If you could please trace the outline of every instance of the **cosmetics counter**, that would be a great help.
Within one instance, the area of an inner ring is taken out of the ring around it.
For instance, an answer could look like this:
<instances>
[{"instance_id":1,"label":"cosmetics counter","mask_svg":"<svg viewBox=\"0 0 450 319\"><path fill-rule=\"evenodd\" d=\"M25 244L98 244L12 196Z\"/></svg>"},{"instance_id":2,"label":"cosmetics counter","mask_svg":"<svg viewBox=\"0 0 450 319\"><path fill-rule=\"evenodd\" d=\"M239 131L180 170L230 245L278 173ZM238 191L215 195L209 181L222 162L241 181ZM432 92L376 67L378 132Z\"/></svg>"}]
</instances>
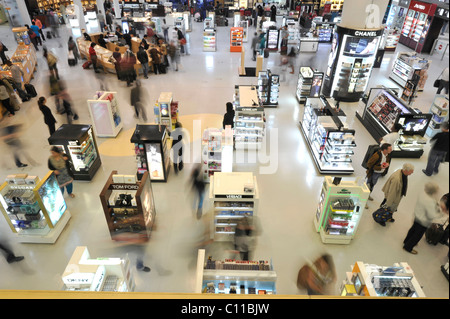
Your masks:
<instances>
[{"instance_id":1,"label":"cosmetics counter","mask_svg":"<svg viewBox=\"0 0 450 319\"><path fill-rule=\"evenodd\" d=\"M26 46L25 42L21 42L23 43L19 43L14 53L10 57L10 61L14 64L18 66L22 70L24 74L22 77L22 83L25 84L30 82L33 77L34 79L34 73L36 69L37 61L36 52L34 46L30 44ZM0 76L12 78L12 74L8 65L4 64L0 66Z\"/></svg>"},{"instance_id":2,"label":"cosmetics counter","mask_svg":"<svg viewBox=\"0 0 450 319\"><path fill-rule=\"evenodd\" d=\"M264 295L276 294L276 285L277 275L274 269L271 261L266 260L244 261L231 259L219 260L213 260L211 255L206 259L204 249L199 249L198 254L196 276L195 293L217 294Z\"/></svg>"},{"instance_id":3,"label":"cosmetics counter","mask_svg":"<svg viewBox=\"0 0 450 319\"><path fill-rule=\"evenodd\" d=\"M320 95L324 74L324 73L314 69L310 67L301 66L299 70L299 75L297 83L296 95L298 102L302 104L305 103L306 99L310 97L319 97Z\"/></svg>"},{"instance_id":4,"label":"cosmetics counter","mask_svg":"<svg viewBox=\"0 0 450 319\"><path fill-rule=\"evenodd\" d=\"M215 241L234 241L234 237L236 226L243 218L247 218L251 222L257 211L259 199L259 192L256 179L253 173L247 172L216 172L210 179L209 197L213 205L214 213L211 228L212 226L211 238Z\"/></svg>"},{"instance_id":5,"label":"cosmetics counter","mask_svg":"<svg viewBox=\"0 0 450 319\"><path fill-rule=\"evenodd\" d=\"M448 122L449 118L449 99L448 95L437 94L434 99L431 106L430 111L432 117L429 125L426 131L426 136L433 137L437 133L441 131L440 125L445 122Z\"/></svg>"},{"instance_id":6,"label":"cosmetics counter","mask_svg":"<svg viewBox=\"0 0 450 319\"><path fill-rule=\"evenodd\" d=\"M402 87L405 88L408 81L413 79L414 74L419 75L418 84L418 91L422 91L424 88L427 78L428 78L427 71L432 61L423 57L419 57L416 53L412 52L400 52L397 56L392 68L392 70L389 77Z\"/></svg>"},{"instance_id":7,"label":"cosmetics counter","mask_svg":"<svg viewBox=\"0 0 450 319\"><path fill-rule=\"evenodd\" d=\"M122 129L123 124L118 103L117 92L97 91L93 98L93 99L87 101L88 107L93 123L94 130L97 137L116 137Z\"/></svg>"},{"instance_id":8,"label":"cosmetics counter","mask_svg":"<svg viewBox=\"0 0 450 319\"><path fill-rule=\"evenodd\" d=\"M345 120L346 117L344 112L333 107L325 97L321 96L320 98L308 98L305 103L303 118L300 122L301 131L309 147L311 155L320 174L350 175L354 172L351 158L354 154L356 148L355 137L355 130L346 129Z\"/></svg>"},{"instance_id":9,"label":"cosmetics counter","mask_svg":"<svg viewBox=\"0 0 450 319\"><path fill-rule=\"evenodd\" d=\"M137 167L137 177L139 181L147 171L152 182L167 182L168 177L171 165L170 152L172 143L166 126L157 124L141 125L138 124L130 140L134 144Z\"/></svg>"},{"instance_id":10,"label":"cosmetics counter","mask_svg":"<svg viewBox=\"0 0 450 319\"><path fill-rule=\"evenodd\" d=\"M101 161L95 136L91 125L62 124L48 139L50 145L59 147L63 152L69 156L71 163L74 176L74 180L92 180L101 165Z\"/></svg>"},{"instance_id":11,"label":"cosmetics counter","mask_svg":"<svg viewBox=\"0 0 450 319\"><path fill-rule=\"evenodd\" d=\"M64 284L63 291L79 291L126 292L133 292L135 288L134 276L128 256L123 258L113 257L109 257L91 258L90 254L86 246L78 246L73 253L62 275L62 280Z\"/></svg>"},{"instance_id":12,"label":"cosmetics counter","mask_svg":"<svg viewBox=\"0 0 450 319\"><path fill-rule=\"evenodd\" d=\"M338 244L350 244L352 240L355 236L367 202L370 192L367 186L362 179L357 178L355 179L341 180L341 178L326 176L323 182L318 206L314 220L314 225L316 230L319 234L323 243Z\"/></svg>"},{"instance_id":13,"label":"cosmetics counter","mask_svg":"<svg viewBox=\"0 0 450 319\"><path fill-rule=\"evenodd\" d=\"M400 138L393 146L392 158L420 158L424 152L424 145L428 142L424 136L432 117L431 113L420 113L405 104L391 89L385 88L371 88L369 92L368 98L362 114L356 113L356 118L358 118L376 141L379 142L382 137L392 132L394 126L398 123L402 125L402 129L400 132Z\"/></svg>"},{"instance_id":14,"label":"cosmetics counter","mask_svg":"<svg viewBox=\"0 0 450 319\"><path fill-rule=\"evenodd\" d=\"M233 131L230 125L224 129L210 128L204 130L202 140L202 161L203 179L206 183L210 183L210 177L214 175L215 172L232 172L233 158Z\"/></svg>"},{"instance_id":15,"label":"cosmetics counter","mask_svg":"<svg viewBox=\"0 0 450 319\"><path fill-rule=\"evenodd\" d=\"M116 171L112 171L106 183L99 196L104 212L107 224L112 240L116 241L127 242L142 243L149 240L153 224L154 224L156 215L155 206L150 178L148 172L144 173L139 182L134 175L121 175Z\"/></svg>"},{"instance_id":16,"label":"cosmetics counter","mask_svg":"<svg viewBox=\"0 0 450 319\"><path fill-rule=\"evenodd\" d=\"M350 266L351 271L346 272L346 276L341 285L341 296L355 296L378 297L392 297L415 298L422 298L426 297L419 282L415 276L413 271L409 264L405 262L395 263L391 266L381 266L373 264L369 264L359 261Z\"/></svg>"},{"instance_id":17,"label":"cosmetics counter","mask_svg":"<svg viewBox=\"0 0 450 319\"><path fill-rule=\"evenodd\" d=\"M53 171L49 171L41 181L38 177L25 174L8 175L5 182L0 187L0 210L5 218L12 231L17 237L18 242L25 243L46 243L51 244L55 243L67 224L71 216Z\"/></svg>"}]
</instances>

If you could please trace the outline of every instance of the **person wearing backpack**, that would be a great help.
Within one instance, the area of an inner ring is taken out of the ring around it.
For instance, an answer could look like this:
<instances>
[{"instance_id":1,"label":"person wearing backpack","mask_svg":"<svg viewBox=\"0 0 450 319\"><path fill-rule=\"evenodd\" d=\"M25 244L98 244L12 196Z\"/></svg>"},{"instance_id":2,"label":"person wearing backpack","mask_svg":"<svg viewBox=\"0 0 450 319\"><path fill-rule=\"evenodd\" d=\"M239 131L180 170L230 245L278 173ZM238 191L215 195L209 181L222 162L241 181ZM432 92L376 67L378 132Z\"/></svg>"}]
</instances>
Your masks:
<instances>
[{"instance_id":1,"label":"person wearing backpack","mask_svg":"<svg viewBox=\"0 0 450 319\"><path fill-rule=\"evenodd\" d=\"M50 71L59 81L59 78L57 66L57 62L58 60L56 56L50 52L45 48L44 47L44 51L43 55L46 59Z\"/></svg>"},{"instance_id":2,"label":"person wearing backpack","mask_svg":"<svg viewBox=\"0 0 450 319\"><path fill-rule=\"evenodd\" d=\"M368 161L367 165L366 176L367 181L366 182L371 192L372 192L380 176L384 175L386 171L390 164L391 160L392 145L388 143L385 143L381 145L380 149L373 154ZM373 201L373 199L369 194L369 200ZM368 206L365 207L368 208Z\"/></svg>"}]
</instances>

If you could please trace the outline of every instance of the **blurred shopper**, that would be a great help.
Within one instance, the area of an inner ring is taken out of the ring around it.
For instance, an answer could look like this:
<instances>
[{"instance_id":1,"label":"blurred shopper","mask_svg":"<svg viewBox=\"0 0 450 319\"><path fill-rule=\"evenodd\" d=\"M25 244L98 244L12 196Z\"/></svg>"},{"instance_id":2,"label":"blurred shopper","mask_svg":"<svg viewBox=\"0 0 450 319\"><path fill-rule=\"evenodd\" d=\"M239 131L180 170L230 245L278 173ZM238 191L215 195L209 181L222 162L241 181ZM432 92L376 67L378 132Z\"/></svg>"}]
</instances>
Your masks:
<instances>
[{"instance_id":1,"label":"blurred shopper","mask_svg":"<svg viewBox=\"0 0 450 319\"><path fill-rule=\"evenodd\" d=\"M149 58L147 53L144 48L145 47L141 45L137 54L137 58L141 64L143 71L144 78L146 79L148 78L149 64Z\"/></svg>"},{"instance_id":2,"label":"blurred shopper","mask_svg":"<svg viewBox=\"0 0 450 319\"><path fill-rule=\"evenodd\" d=\"M234 123L235 111L231 102L227 102L226 105L226 113L224 114L223 121L223 128L224 130L226 126L229 125L232 127L230 128L234 128Z\"/></svg>"},{"instance_id":3,"label":"blurred shopper","mask_svg":"<svg viewBox=\"0 0 450 319\"><path fill-rule=\"evenodd\" d=\"M27 167L29 165L24 163L20 160L21 156L25 157L30 164L34 166L37 164L33 159L28 153L25 148L20 138L22 130L22 125L18 124L12 125L6 125L2 130L2 138L4 142L8 147L13 156L16 166L19 168Z\"/></svg>"},{"instance_id":4,"label":"blurred shopper","mask_svg":"<svg viewBox=\"0 0 450 319\"><path fill-rule=\"evenodd\" d=\"M194 208L198 198L197 213L197 219L200 219L202 215L202 211L205 192L205 183L203 179L202 172L202 168L201 164L197 164L194 168L191 175L191 183L194 190L196 192L197 198L194 202Z\"/></svg>"},{"instance_id":5,"label":"blurred shopper","mask_svg":"<svg viewBox=\"0 0 450 319\"><path fill-rule=\"evenodd\" d=\"M15 115L15 111L13 106L12 106L10 98L10 94L7 87L3 82L4 81L0 81L0 101L1 101L3 106L9 113L9 115L10 117Z\"/></svg>"},{"instance_id":6,"label":"blurred shopper","mask_svg":"<svg viewBox=\"0 0 450 319\"><path fill-rule=\"evenodd\" d=\"M297 53L294 47L292 47L290 51L287 56L288 56L288 65L291 69L290 74L294 74L295 73L296 61L297 57Z\"/></svg>"},{"instance_id":7,"label":"blurred shopper","mask_svg":"<svg viewBox=\"0 0 450 319\"><path fill-rule=\"evenodd\" d=\"M52 10L49 12L48 19L51 28L51 32L55 38L58 37L58 38L60 37L59 32L59 18L57 14L57 13Z\"/></svg>"},{"instance_id":8,"label":"blurred shopper","mask_svg":"<svg viewBox=\"0 0 450 319\"><path fill-rule=\"evenodd\" d=\"M37 34L32 30L28 24L25 24L25 26L27 29L27 33L30 39L30 40L34 47L36 51L39 51L38 45Z\"/></svg>"},{"instance_id":9,"label":"blurred shopper","mask_svg":"<svg viewBox=\"0 0 450 319\"><path fill-rule=\"evenodd\" d=\"M70 51L73 56L75 60L76 65L77 64L79 59L81 59L81 57L78 50L77 46L71 35L68 40L68 51L70 56Z\"/></svg>"},{"instance_id":10,"label":"blurred shopper","mask_svg":"<svg viewBox=\"0 0 450 319\"><path fill-rule=\"evenodd\" d=\"M180 50L181 54L187 53L186 47L187 41L182 31L176 27L174 28L177 33L177 38L180 46Z\"/></svg>"},{"instance_id":11,"label":"blurred shopper","mask_svg":"<svg viewBox=\"0 0 450 319\"><path fill-rule=\"evenodd\" d=\"M144 105L144 94L145 90L142 86L140 81L139 78L136 82L135 87L132 88L130 92L130 102L133 107L134 107L135 113L135 117L137 118L142 117L143 121L147 122L147 117Z\"/></svg>"},{"instance_id":12,"label":"blurred shopper","mask_svg":"<svg viewBox=\"0 0 450 319\"><path fill-rule=\"evenodd\" d=\"M112 15L110 10L106 10L105 17L105 21L108 26L109 31L113 32L113 26L112 28L114 18L113 15Z\"/></svg>"},{"instance_id":13,"label":"blurred shopper","mask_svg":"<svg viewBox=\"0 0 450 319\"><path fill-rule=\"evenodd\" d=\"M403 249L413 254L419 253L413 249L420 241L428 228L436 220L443 216L444 211L448 216L448 210L443 210L441 212L438 194L439 192L439 186L435 183L429 182L425 184L423 192L418 197L414 211L414 222L412 226L409 230L406 237L403 242Z\"/></svg>"},{"instance_id":14,"label":"blurred shopper","mask_svg":"<svg viewBox=\"0 0 450 319\"><path fill-rule=\"evenodd\" d=\"M24 259L24 257L22 256L16 256L12 250L9 244L5 239L0 237L0 249L5 257L6 261L10 264L16 262L18 262Z\"/></svg>"},{"instance_id":15,"label":"blurred shopper","mask_svg":"<svg viewBox=\"0 0 450 319\"><path fill-rule=\"evenodd\" d=\"M408 178L414 171L414 166L409 163L405 163L402 168L391 174L391 175L381 190L384 192L385 198L380 206L384 206L389 208L392 213L396 212L400 203L402 198L406 196L408 187ZM393 222L395 221L393 218L389 221Z\"/></svg>"},{"instance_id":16,"label":"blurred shopper","mask_svg":"<svg viewBox=\"0 0 450 319\"><path fill-rule=\"evenodd\" d=\"M173 160L174 171L176 174L183 169L184 164L183 161L183 140L182 142L183 136L182 125L179 121L175 123L175 128L171 133L172 142Z\"/></svg>"},{"instance_id":17,"label":"blurred shopper","mask_svg":"<svg viewBox=\"0 0 450 319\"><path fill-rule=\"evenodd\" d=\"M8 59L6 56L5 52L9 50L8 49L0 40L0 57L2 61L2 64L5 64Z\"/></svg>"},{"instance_id":18,"label":"blurred shopper","mask_svg":"<svg viewBox=\"0 0 450 319\"><path fill-rule=\"evenodd\" d=\"M168 54L170 58L171 62L172 65L176 72L177 71L178 71L180 64L180 58L181 54L180 51L180 47L174 42L176 41L171 41L168 47Z\"/></svg>"},{"instance_id":19,"label":"blurred shopper","mask_svg":"<svg viewBox=\"0 0 450 319\"><path fill-rule=\"evenodd\" d=\"M371 193L376 185L379 178L380 177L385 175L385 172L388 168L390 164L391 160L392 147L391 144L386 143L381 145L380 149L371 156L367 163L366 178L366 182ZM374 200L369 194L369 200Z\"/></svg>"},{"instance_id":20,"label":"blurred shopper","mask_svg":"<svg viewBox=\"0 0 450 319\"><path fill-rule=\"evenodd\" d=\"M48 49L44 47L43 49L44 51L43 55L47 61L48 67L51 73L53 73L55 77L59 80L59 76L57 66L58 59L57 58L53 53L47 50Z\"/></svg>"},{"instance_id":21,"label":"blurred shopper","mask_svg":"<svg viewBox=\"0 0 450 319\"><path fill-rule=\"evenodd\" d=\"M427 164L426 169L421 170L425 175L430 176L434 173L436 175L439 171L439 167L441 162L445 159L446 155L449 151L449 123L448 121L441 124L441 132L437 133L431 138L430 143L432 143L432 146L428 156Z\"/></svg>"},{"instance_id":22,"label":"blurred shopper","mask_svg":"<svg viewBox=\"0 0 450 319\"><path fill-rule=\"evenodd\" d=\"M252 60L255 61L256 61L257 52L259 48L258 44L260 40L257 32L255 32L254 34L254 38L253 36L251 44L252 54Z\"/></svg>"},{"instance_id":23,"label":"blurred shopper","mask_svg":"<svg viewBox=\"0 0 450 319\"><path fill-rule=\"evenodd\" d=\"M251 216L245 216L239 220L236 226L234 237L234 243L235 249L239 254L241 260L247 261L251 260L251 254L254 249L254 235L253 233L255 229Z\"/></svg>"},{"instance_id":24,"label":"blurred shopper","mask_svg":"<svg viewBox=\"0 0 450 319\"><path fill-rule=\"evenodd\" d=\"M5 62L7 63L5 64L9 66L11 72L13 83L14 81L14 87L16 88L17 92L22 100L23 101L28 101L31 97L28 93L24 91L22 81L24 74L22 70L18 65L14 64L9 60Z\"/></svg>"},{"instance_id":25,"label":"blurred shopper","mask_svg":"<svg viewBox=\"0 0 450 319\"><path fill-rule=\"evenodd\" d=\"M48 126L49 130L50 136L55 132L55 126L56 122L57 122L52 113L50 108L46 105L46 101L45 97L40 97L38 100L38 106L40 110L44 116L44 123Z\"/></svg>"},{"instance_id":26,"label":"blurred shopper","mask_svg":"<svg viewBox=\"0 0 450 319\"><path fill-rule=\"evenodd\" d=\"M31 31L32 29L36 35L36 39L38 43L38 44L42 46L42 41L41 37L40 28L36 25L34 21L32 21L32 25L30 27Z\"/></svg>"},{"instance_id":27,"label":"blurred shopper","mask_svg":"<svg viewBox=\"0 0 450 319\"><path fill-rule=\"evenodd\" d=\"M104 32L105 30L105 16L103 15L101 10L98 10L97 17L98 23L99 21L100 32Z\"/></svg>"},{"instance_id":28,"label":"blurred shopper","mask_svg":"<svg viewBox=\"0 0 450 319\"><path fill-rule=\"evenodd\" d=\"M73 198L76 196L73 193L73 177L71 176L70 169L68 166L69 163L64 159L62 150L56 146L51 147L51 155L48 160L48 168L54 172L56 176L58 183L62 193L64 194L64 189L66 189L70 197Z\"/></svg>"},{"instance_id":29,"label":"blurred shopper","mask_svg":"<svg viewBox=\"0 0 450 319\"><path fill-rule=\"evenodd\" d=\"M259 41L259 45L260 55L263 55L264 57L264 51L266 47L266 40L265 35L263 32L260 34Z\"/></svg>"},{"instance_id":30,"label":"blurred shopper","mask_svg":"<svg viewBox=\"0 0 450 319\"><path fill-rule=\"evenodd\" d=\"M297 279L297 287L301 289L306 289L309 296L310 295L321 295L332 294L331 290L332 284L334 284L337 278L334 264L332 256L328 254L324 254L321 256L312 263L309 262L304 265L299 271Z\"/></svg>"},{"instance_id":31,"label":"blurred shopper","mask_svg":"<svg viewBox=\"0 0 450 319\"><path fill-rule=\"evenodd\" d=\"M161 59L162 53L159 51L154 47L152 47L149 51L150 56L152 60L154 74L163 73L165 73L163 69L163 67Z\"/></svg>"},{"instance_id":32,"label":"blurred shopper","mask_svg":"<svg viewBox=\"0 0 450 319\"><path fill-rule=\"evenodd\" d=\"M119 47L116 47L115 50L112 55L114 66L115 64L115 69L118 80L121 80L121 76L120 65L122 56L120 52L119 53L120 49Z\"/></svg>"},{"instance_id":33,"label":"blurred shopper","mask_svg":"<svg viewBox=\"0 0 450 319\"><path fill-rule=\"evenodd\" d=\"M133 52L131 52L128 47L127 50L124 55L121 59L120 64L120 68L122 76L122 79L126 81L128 87L136 80L137 74L136 76L135 66L137 61L136 57Z\"/></svg>"},{"instance_id":34,"label":"blurred shopper","mask_svg":"<svg viewBox=\"0 0 450 319\"><path fill-rule=\"evenodd\" d=\"M103 48L107 49L107 44L105 38L104 40L104 36L102 33L99 35L98 42L99 46L103 47Z\"/></svg>"},{"instance_id":35,"label":"blurred shopper","mask_svg":"<svg viewBox=\"0 0 450 319\"><path fill-rule=\"evenodd\" d=\"M95 49L96 43L93 42L92 41L88 51L89 52L89 56L93 66L95 73L99 73L100 72L98 69L98 58Z\"/></svg>"}]
</instances>

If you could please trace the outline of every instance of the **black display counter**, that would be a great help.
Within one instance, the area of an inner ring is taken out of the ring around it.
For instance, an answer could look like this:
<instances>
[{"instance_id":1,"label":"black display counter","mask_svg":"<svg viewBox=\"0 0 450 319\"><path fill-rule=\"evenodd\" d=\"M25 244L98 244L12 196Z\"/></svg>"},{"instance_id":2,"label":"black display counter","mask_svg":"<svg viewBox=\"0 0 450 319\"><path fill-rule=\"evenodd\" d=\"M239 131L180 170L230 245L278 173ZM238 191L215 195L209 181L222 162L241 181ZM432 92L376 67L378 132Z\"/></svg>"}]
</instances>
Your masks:
<instances>
[{"instance_id":1,"label":"black display counter","mask_svg":"<svg viewBox=\"0 0 450 319\"><path fill-rule=\"evenodd\" d=\"M48 139L50 145L60 147L70 158L72 171L74 175L74 180L91 180L101 165L101 161L92 127L91 125L73 124L62 124Z\"/></svg>"}]
</instances>

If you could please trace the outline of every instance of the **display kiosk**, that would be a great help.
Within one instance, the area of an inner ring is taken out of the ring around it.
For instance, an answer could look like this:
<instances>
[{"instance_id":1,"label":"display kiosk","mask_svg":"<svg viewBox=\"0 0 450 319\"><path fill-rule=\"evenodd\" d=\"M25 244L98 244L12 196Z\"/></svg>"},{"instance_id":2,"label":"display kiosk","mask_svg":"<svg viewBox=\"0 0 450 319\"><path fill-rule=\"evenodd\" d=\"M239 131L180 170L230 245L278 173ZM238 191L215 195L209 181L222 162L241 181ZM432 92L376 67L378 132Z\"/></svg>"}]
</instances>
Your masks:
<instances>
[{"instance_id":1,"label":"display kiosk","mask_svg":"<svg viewBox=\"0 0 450 319\"><path fill-rule=\"evenodd\" d=\"M156 108L155 112L158 118L158 123L167 127L169 131L175 130L175 125L178 119L178 102L173 100L173 94L170 92L162 92L160 95L156 104Z\"/></svg>"},{"instance_id":2,"label":"display kiosk","mask_svg":"<svg viewBox=\"0 0 450 319\"><path fill-rule=\"evenodd\" d=\"M203 51L208 52L214 52L217 50L216 31L214 28L205 28L203 32Z\"/></svg>"},{"instance_id":3,"label":"display kiosk","mask_svg":"<svg viewBox=\"0 0 450 319\"><path fill-rule=\"evenodd\" d=\"M391 266L379 266L375 264L369 264L359 261L349 267L351 271L347 272L345 278L340 286L341 296L354 296L377 297L391 297L414 298L426 298L422 288L409 264L404 262L395 263Z\"/></svg>"},{"instance_id":4,"label":"display kiosk","mask_svg":"<svg viewBox=\"0 0 450 319\"><path fill-rule=\"evenodd\" d=\"M437 133L441 131L441 123L448 122L449 118L449 99L448 95L437 94L434 99L431 106L430 111L432 117L429 125L426 131L427 136L432 137Z\"/></svg>"},{"instance_id":5,"label":"display kiosk","mask_svg":"<svg viewBox=\"0 0 450 319\"><path fill-rule=\"evenodd\" d=\"M206 183L210 183L210 177L214 175L215 172L232 172L233 158L233 131L230 125L224 129L210 128L206 129L203 133L202 144L202 161L203 179Z\"/></svg>"},{"instance_id":6,"label":"display kiosk","mask_svg":"<svg viewBox=\"0 0 450 319\"><path fill-rule=\"evenodd\" d=\"M273 268L272 261L266 260L245 261L232 259L218 260L213 260L211 255L206 259L204 249L199 249L197 259L195 293L214 294L228 294L251 295L267 295L276 294L276 285L277 275Z\"/></svg>"},{"instance_id":7,"label":"display kiosk","mask_svg":"<svg viewBox=\"0 0 450 319\"><path fill-rule=\"evenodd\" d=\"M149 125L136 125L136 128L130 140L134 145L137 164L137 176L139 180L142 178L145 172L149 172L150 178L152 182L167 182L168 177L171 165L170 155L171 145L171 141L166 125L151 124Z\"/></svg>"},{"instance_id":8,"label":"display kiosk","mask_svg":"<svg viewBox=\"0 0 450 319\"><path fill-rule=\"evenodd\" d=\"M392 158L420 158L424 152L424 146L427 141L424 135L432 118L432 114L423 114L408 106L391 89L385 88L371 88L362 114L356 111L356 118L359 119L374 139L378 142L386 135L392 132L394 127L397 123L401 124L403 128L400 132L401 134L400 138L393 146Z\"/></svg>"},{"instance_id":9,"label":"display kiosk","mask_svg":"<svg viewBox=\"0 0 450 319\"><path fill-rule=\"evenodd\" d=\"M235 148L239 149L256 150L261 148L265 133L265 128L264 107L259 104L257 87L253 86L244 86L235 86L234 105L235 113L234 122Z\"/></svg>"},{"instance_id":10,"label":"display kiosk","mask_svg":"<svg viewBox=\"0 0 450 319\"><path fill-rule=\"evenodd\" d=\"M247 218L250 220L256 215L259 199L259 192L255 176L249 172L216 172L210 179L209 197L212 203L213 201L214 217L212 220L212 227L211 238L215 241L234 241L235 230L238 222L243 218Z\"/></svg>"},{"instance_id":11,"label":"display kiosk","mask_svg":"<svg viewBox=\"0 0 450 319\"><path fill-rule=\"evenodd\" d=\"M136 243L145 242L149 240L152 227L155 221L156 214L152 188L148 172L144 173L140 181L137 181L135 175L121 175L116 171L112 171L106 183L99 196L104 212L109 231L112 239L116 241L132 242Z\"/></svg>"},{"instance_id":12,"label":"display kiosk","mask_svg":"<svg viewBox=\"0 0 450 319\"><path fill-rule=\"evenodd\" d=\"M97 137L116 137L122 129L123 124L118 104L117 93L118 92L97 91L93 99L87 101L88 107L93 123L94 130Z\"/></svg>"},{"instance_id":13,"label":"display kiosk","mask_svg":"<svg viewBox=\"0 0 450 319\"><path fill-rule=\"evenodd\" d=\"M364 182L358 178L345 180L336 177L326 176L323 181L318 207L314 219L315 230L319 233L323 243L338 244L350 244L352 240L355 236L369 196L370 190Z\"/></svg>"},{"instance_id":14,"label":"display kiosk","mask_svg":"<svg viewBox=\"0 0 450 319\"><path fill-rule=\"evenodd\" d=\"M325 97L321 96L320 98L308 98L305 103L303 119L300 123L301 131L308 145L317 168L320 174L348 175L354 172L351 158L354 154L356 148L355 137L355 130L351 130L346 127L345 120L346 116L344 112L333 107Z\"/></svg>"},{"instance_id":15,"label":"display kiosk","mask_svg":"<svg viewBox=\"0 0 450 319\"><path fill-rule=\"evenodd\" d=\"M0 187L0 209L12 231L16 235L17 240L22 243L40 243L51 244L55 243L67 224L71 216L53 171L49 171L41 181L37 176L30 176L27 174L22 174L8 175L5 182Z\"/></svg>"},{"instance_id":16,"label":"display kiosk","mask_svg":"<svg viewBox=\"0 0 450 319\"><path fill-rule=\"evenodd\" d=\"M266 40L266 48L269 50L274 51L278 50L279 42L279 30L275 27L270 27L267 29Z\"/></svg>"},{"instance_id":17,"label":"display kiosk","mask_svg":"<svg viewBox=\"0 0 450 319\"><path fill-rule=\"evenodd\" d=\"M318 38L318 42L321 43L330 43L332 40L335 27L336 24L333 22L323 22L313 21L312 24L312 28L316 31Z\"/></svg>"},{"instance_id":18,"label":"display kiosk","mask_svg":"<svg viewBox=\"0 0 450 319\"><path fill-rule=\"evenodd\" d=\"M258 94L259 100L263 107L267 108L270 107L276 108L278 106L279 90L280 83L279 82L279 75L272 73L269 69L266 71L259 71L258 76Z\"/></svg>"},{"instance_id":19,"label":"display kiosk","mask_svg":"<svg viewBox=\"0 0 450 319\"><path fill-rule=\"evenodd\" d=\"M301 66L299 70L299 75L297 83L296 95L298 102L302 104L305 103L306 99L310 97L319 97L321 92L322 85L324 73L310 67Z\"/></svg>"},{"instance_id":20,"label":"display kiosk","mask_svg":"<svg viewBox=\"0 0 450 319\"><path fill-rule=\"evenodd\" d=\"M387 14L385 23L386 27L385 29L386 41L385 51L395 51L400 39L400 36L403 25L410 2L410 0L393 0L390 5L389 10Z\"/></svg>"},{"instance_id":21,"label":"display kiosk","mask_svg":"<svg viewBox=\"0 0 450 319\"><path fill-rule=\"evenodd\" d=\"M420 57L413 52L402 52L398 54L394 63L389 77L402 87L405 88L409 80L413 80L414 76L418 76L417 83L417 91L423 91L427 77L428 79L427 71L432 61L424 57Z\"/></svg>"},{"instance_id":22,"label":"display kiosk","mask_svg":"<svg viewBox=\"0 0 450 319\"><path fill-rule=\"evenodd\" d=\"M78 246L73 253L62 275L62 280L64 284L63 290L68 291L91 291L114 292L133 292L135 288L134 276L130 264L128 256L121 258L116 257L112 258L108 257L95 258L91 258L90 254L86 246Z\"/></svg>"},{"instance_id":23,"label":"display kiosk","mask_svg":"<svg viewBox=\"0 0 450 319\"><path fill-rule=\"evenodd\" d=\"M243 32L244 32L242 27L231 27L230 30L230 52L241 52L243 47Z\"/></svg>"},{"instance_id":24,"label":"display kiosk","mask_svg":"<svg viewBox=\"0 0 450 319\"><path fill-rule=\"evenodd\" d=\"M14 53L11 55L10 60L13 64L17 65L22 70L24 74L21 79L22 84L29 83L34 77L34 73L36 69L37 61L36 52L34 46L30 45L27 45L23 43L19 43ZM12 78L12 74L9 66L5 64L0 65L0 75L4 77ZM22 87L23 90L23 84Z\"/></svg>"},{"instance_id":25,"label":"display kiosk","mask_svg":"<svg viewBox=\"0 0 450 319\"><path fill-rule=\"evenodd\" d=\"M348 102L354 102L358 101L366 90L375 61L380 41L384 28L380 29L351 29L342 27L337 25L332 41L332 45L328 60L328 66L325 74L323 88L323 94L328 97L332 97L341 101Z\"/></svg>"},{"instance_id":26,"label":"display kiosk","mask_svg":"<svg viewBox=\"0 0 450 319\"><path fill-rule=\"evenodd\" d=\"M72 171L74 175L74 180L92 180L101 165L101 162L95 136L91 125L67 124L62 124L48 139L50 145L59 147L63 152L69 156L71 164Z\"/></svg>"}]
</instances>

